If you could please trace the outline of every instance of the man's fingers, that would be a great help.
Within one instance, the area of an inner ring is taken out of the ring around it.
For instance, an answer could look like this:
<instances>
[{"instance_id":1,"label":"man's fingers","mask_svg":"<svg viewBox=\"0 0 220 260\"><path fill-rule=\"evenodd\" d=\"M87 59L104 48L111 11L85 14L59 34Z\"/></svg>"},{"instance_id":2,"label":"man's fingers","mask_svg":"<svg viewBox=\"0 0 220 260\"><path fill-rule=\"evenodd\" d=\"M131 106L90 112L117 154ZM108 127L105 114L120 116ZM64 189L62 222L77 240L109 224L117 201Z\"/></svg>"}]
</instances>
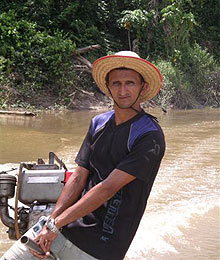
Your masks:
<instances>
[{"instance_id":1,"label":"man's fingers","mask_svg":"<svg viewBox=\"0 0 220 260\"><path fill-rule=\"evenodd\" d=\"M50 248L51 248L52 241L48 240L50 241L47 241L46 248L46 252L50 252Z\"/></svg>"},{"instance_id":2,"label":"man's fingers","mask_svg":"<svg viewBox=\"0 0 220 260\"><path fill-rule=\"evenodd\" d=\"M39 244L40 246L43 250L45 253L47 251L46 246L48 242L49 241L45 240L42 236L39 240Z\"/></svg>"},{"instance_id":3,"label":"man's fingers","mask_svg":"<svg viewBox=\"0 0 220 260\"><path fill-rule=\"evenodd\" d=\"M48 257L46 254L42 255L41 255L30 249L30 251L32 254L33 255L38 258L40 259L44 259Z\"/></svg>"}]
</instances>

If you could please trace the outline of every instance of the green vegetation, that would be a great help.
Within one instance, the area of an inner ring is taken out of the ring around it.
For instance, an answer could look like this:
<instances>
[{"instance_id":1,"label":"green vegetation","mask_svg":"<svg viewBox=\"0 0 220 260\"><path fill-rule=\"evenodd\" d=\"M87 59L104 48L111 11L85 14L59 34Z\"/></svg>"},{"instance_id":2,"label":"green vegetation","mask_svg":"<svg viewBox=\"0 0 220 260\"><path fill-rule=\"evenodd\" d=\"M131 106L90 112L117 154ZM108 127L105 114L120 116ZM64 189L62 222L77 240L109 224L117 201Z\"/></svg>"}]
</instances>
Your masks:
<instances>
[{"instance_id":1,"label":"green vegetation","mask_svg":"<svg viewBox=\"0 0 220 260\"><path fill-rule=\"evenodd\" d=\"M153 101L165 108L169 106L185 109L204 106L220 107L220 76L219 63L220 57L219 48L219 30L220 2L212 0L193 1L189 0L123 0L102 1L98 0L73 1L67 0L60 1L48 0L14 0L10 1L2 0L0 4L0 108L21 107L28 107L32 104L38 105L38 99L42 102L54 96L59 105L66 106L70 103L72 93L80 89L89 90L94 84L88 69L80 70L75 66L80 64L75 55L78 49L95 44L100 44L101 48L82 54L90 63L100 56L123 50L133 50L157 65L163 74L164 80L164 86L158 97Z\"/></svg>"}]
</instances>

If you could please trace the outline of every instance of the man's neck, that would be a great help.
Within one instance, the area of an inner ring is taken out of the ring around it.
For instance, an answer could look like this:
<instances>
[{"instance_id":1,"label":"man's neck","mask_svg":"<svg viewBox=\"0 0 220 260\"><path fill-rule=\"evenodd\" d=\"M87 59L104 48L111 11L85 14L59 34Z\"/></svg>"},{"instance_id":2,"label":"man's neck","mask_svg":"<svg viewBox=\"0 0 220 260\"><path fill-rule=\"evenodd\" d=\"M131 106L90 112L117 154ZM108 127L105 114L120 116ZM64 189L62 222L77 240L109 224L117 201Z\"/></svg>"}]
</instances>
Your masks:
<instances>
[{"instance_id":1,"label":"man's neck","mask_svg":"<svg viewBox=\"0 0 220 260\"><path fill-rule=\"evenodd\" d=\"M129 120L138 114L137 113L137 112L131 108L124 109L120 108L116 105L114 105L115 117L115 121L116 125L119 125ZM141 111L141 107L140 106L137 110L137 111Z\"/></svg>"}]
</instances>

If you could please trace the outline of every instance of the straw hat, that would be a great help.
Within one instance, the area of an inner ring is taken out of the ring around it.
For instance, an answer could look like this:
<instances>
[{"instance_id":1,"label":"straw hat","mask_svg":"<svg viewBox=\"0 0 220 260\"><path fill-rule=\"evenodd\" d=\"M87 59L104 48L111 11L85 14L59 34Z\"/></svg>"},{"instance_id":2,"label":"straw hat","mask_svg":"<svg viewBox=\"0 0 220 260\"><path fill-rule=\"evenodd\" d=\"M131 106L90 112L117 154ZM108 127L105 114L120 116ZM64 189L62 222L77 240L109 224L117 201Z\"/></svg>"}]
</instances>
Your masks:
<instances>
[{"instance_id":1,"label":"straw hat","mask_svg":"<svg viewBox=\"0 0 220 260\"><path fill-rule=\"evenodd\" d=\"M104 94L110 96L108 89L106 86L106 76L110 71L114 69L123 67L134 70L140 74L141 74L144 79L148 84L148 87L145 93L141 97L141 102L145 101L150 100L155 96L156 96L162 86L163 82L162 76L160 72L153 64L146 60L139 57L135 52L129 51L121 51L113 55L105 56L98 59L93 63L92 70L92 74L95 81L97 85Z\"/></svg>"}]
</instances>

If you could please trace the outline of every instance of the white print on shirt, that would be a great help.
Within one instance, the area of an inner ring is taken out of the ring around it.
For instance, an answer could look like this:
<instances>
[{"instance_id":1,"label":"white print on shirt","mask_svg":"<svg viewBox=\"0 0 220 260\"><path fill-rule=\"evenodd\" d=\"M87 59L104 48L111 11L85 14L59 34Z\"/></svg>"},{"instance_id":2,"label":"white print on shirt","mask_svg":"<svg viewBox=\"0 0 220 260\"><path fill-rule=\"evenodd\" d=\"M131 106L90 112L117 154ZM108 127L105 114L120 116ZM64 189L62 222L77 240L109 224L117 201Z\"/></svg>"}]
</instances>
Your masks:
<instances>
[{"instance_id":1,"label":"white print on shirt","mask_svg":"<svg viewBox=\"0 0 220 260\"><path fill-rule=\"evenodd\" d=\"M103 232L110 233L108 234L113 234L114 232L114 226L115 220L118 214L122 200L122 190L121 188L110 201L109 205L108 206L107 212L104 219L103 226Z\"/></svg>"}]
</instances>

